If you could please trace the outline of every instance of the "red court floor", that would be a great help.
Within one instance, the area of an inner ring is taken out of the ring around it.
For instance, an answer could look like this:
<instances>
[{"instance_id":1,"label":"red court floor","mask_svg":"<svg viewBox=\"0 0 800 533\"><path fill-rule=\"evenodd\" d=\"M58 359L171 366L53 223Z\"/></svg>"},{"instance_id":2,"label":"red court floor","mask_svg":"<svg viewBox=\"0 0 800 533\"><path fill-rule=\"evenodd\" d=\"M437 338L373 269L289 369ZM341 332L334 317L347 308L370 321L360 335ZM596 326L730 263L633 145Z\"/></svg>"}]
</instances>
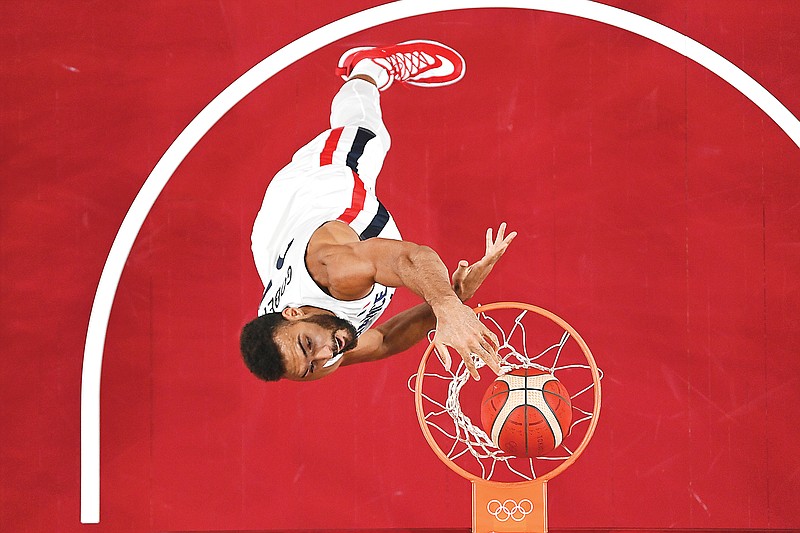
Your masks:
<instances>
[{"instance_id":1,"label":"red court floor","mask_svg":"<svg viewBox=\"0 0 800 533\"><path fill-rule=\"evenodd\" d=\"M638 528L548 528L549 533L687 533L704 533L724 531L734 531L738 533L785 533L797 531L797 528L787 529L743 529L739 528L733 529L728 528L720 529L683 529L669 528L657 529L636 527ZM202 530L206 533L251 533L363 533L367 531L377 533L468 533L472 530L468 528L402 528L380 529L365 529L361 528L351 529L317 529L257 530L222 530L214 531Z\"/></svg>"},{"instance_id":2,"label":"red court floor","mask_svg":"<svg viewBox=\"0 0 800 533\"><path fill-rule=\"evenodd\" d=\"M800 397L800 150L790 134L800 111L800 4L792 0L611 0L604 2L685 34L742 70L790 113L783 127L723 76L650 39L608 23L537 8L596 3L533 2L516 8L464 8L389 21L328 43L270 78L226 113L188 153L145 217L119 279L103 348L100 406L100 524L80 524L81 381L89 318L103 269L126 213L164 153L205 106L255 64L317 28L381 3L377 0L64 2L5 2L0 8L1 65L0 320L0 530L12 532L301 531L466 531L470 524L470 485L439 462L422 438L407 385L424 345L381 362L347 368L316 384L261 383L246 372L237 349L240 327L254 316L263 289L252 261L248 238L267 183L301 145L326 128L330 100L341 83L332 70L344 49L420 38L440 40L459 50L467 61L467 76L455 86L437 89L394 87L383 95L383 111L393 142L377 190L406 238L435 248L449 268L481 256L485 229L505 221L520 234L474 301L520 300L544 307L567 319L587 341L603 371L603 409L594 439L574 466L548 484L551 531L800 530L800 448L796 421ZM400 289L385 318L417 302L417 296Z\"/></svg>"}]
</instances>

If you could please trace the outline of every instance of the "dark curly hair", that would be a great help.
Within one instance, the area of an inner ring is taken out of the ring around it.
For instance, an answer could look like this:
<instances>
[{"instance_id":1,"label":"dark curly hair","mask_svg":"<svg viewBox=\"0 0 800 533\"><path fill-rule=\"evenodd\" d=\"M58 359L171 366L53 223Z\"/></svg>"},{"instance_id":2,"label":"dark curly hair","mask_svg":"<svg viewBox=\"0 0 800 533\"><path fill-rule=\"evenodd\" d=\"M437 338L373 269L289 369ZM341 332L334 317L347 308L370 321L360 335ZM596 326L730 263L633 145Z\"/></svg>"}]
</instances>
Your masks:
<instances>
[{"instance_id":1,"label":"dark curly hair","mask_svg":"<svg viewBox=\"0 0 800 533\"><path fill-rule=\"evenodd\" d=\"M286 370L285 364L280 351L274 339L274 335L278 328L288 322L281 313L277 312L260 316L248 323L243 327L240 337L240 348L245 364L254 375L265 381L277 381L285 374Z\"/></svg>"}]
</instances>

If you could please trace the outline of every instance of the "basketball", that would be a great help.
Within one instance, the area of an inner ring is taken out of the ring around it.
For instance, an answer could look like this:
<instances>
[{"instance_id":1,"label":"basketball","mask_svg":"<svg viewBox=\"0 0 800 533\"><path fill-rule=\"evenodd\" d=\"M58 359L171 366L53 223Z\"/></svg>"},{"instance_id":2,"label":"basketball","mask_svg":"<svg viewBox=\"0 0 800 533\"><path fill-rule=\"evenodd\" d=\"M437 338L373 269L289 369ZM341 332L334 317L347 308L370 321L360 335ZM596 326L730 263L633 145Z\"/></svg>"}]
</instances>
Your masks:
<instances>
[{"instance_id":1,"label":"basketball","mask_svg":"<svg viewBox=\"0 0 800 533\"><path fill-rule=\"evenodd\" d=\"M484 429L498 448L512 455L520 457L538 457L546 454L558 447L568 433L572 419L572 408L569 394L566 389L554 375L548 372L534 368L525 368L514 370L495 379L485 392L481 405L481 421Z\"/></svg>"}]
</instances>

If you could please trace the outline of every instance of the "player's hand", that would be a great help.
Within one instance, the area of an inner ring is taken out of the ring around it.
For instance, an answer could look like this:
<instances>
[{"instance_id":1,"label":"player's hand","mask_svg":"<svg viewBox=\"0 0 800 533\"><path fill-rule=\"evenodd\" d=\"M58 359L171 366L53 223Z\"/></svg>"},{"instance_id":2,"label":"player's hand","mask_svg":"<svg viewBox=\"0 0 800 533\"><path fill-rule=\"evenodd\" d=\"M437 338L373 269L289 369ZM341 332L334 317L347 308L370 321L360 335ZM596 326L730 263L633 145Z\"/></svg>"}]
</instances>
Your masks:
<instances>
[{"instance_id":1,"label":"player's hand","mask_svg":"<svg viewBox=\"0 0 800 533\"><path fill-rule=\"evenodd\" d=\"M445 368L451 369L452 361L448 347L454 348L462 358L469 372L475 380L479 380L480 376L472 358L472 353L482 360L498 375L500 374L500 359L498 352L499 342L496 335L484 325L470 308L453 298L445 305L434 307L437 320L436 333L433 340L434 346Z\"/></svg>"},{"instance_id":2,"label":"player's hand","mask_svg":"<svg viewBox=\"0 0 800 533\"><path fill-rule=\"evenodd\" d=\"M505 236L506 225L504 221L498 228L496 239L492 238L492 228L487 229L486 236L486 248L485 255L479 260L470 266L467 260L460 261L458 266L452 276L452 286L457 296L464 302L472 297L487 277L497 262L502 256L511 242L517 236L517 232L512 232Z\"/></svg>"}]
</instances>

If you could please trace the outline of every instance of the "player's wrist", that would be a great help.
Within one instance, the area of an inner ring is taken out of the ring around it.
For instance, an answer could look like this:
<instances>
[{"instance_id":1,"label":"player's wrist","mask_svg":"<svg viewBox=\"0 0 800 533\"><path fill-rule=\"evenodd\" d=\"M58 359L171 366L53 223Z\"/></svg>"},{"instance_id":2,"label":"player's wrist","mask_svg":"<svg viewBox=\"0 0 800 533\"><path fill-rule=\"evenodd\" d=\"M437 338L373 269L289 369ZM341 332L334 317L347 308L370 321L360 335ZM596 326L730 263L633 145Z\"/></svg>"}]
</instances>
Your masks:
<instances>
[{"instance_id":1,"label":"player's wrist","mask_svg":"<svg viewBox=\"0 0 800 533\"><path fill-rule=\"evenodd\" d=\"M438 315L440 311L446 310L451 308L454 306L459 306L463 305L461 300L453 291L449 294L445 294L427 301L433 310L434 314Z\"/></svg>"}]
</instances>

